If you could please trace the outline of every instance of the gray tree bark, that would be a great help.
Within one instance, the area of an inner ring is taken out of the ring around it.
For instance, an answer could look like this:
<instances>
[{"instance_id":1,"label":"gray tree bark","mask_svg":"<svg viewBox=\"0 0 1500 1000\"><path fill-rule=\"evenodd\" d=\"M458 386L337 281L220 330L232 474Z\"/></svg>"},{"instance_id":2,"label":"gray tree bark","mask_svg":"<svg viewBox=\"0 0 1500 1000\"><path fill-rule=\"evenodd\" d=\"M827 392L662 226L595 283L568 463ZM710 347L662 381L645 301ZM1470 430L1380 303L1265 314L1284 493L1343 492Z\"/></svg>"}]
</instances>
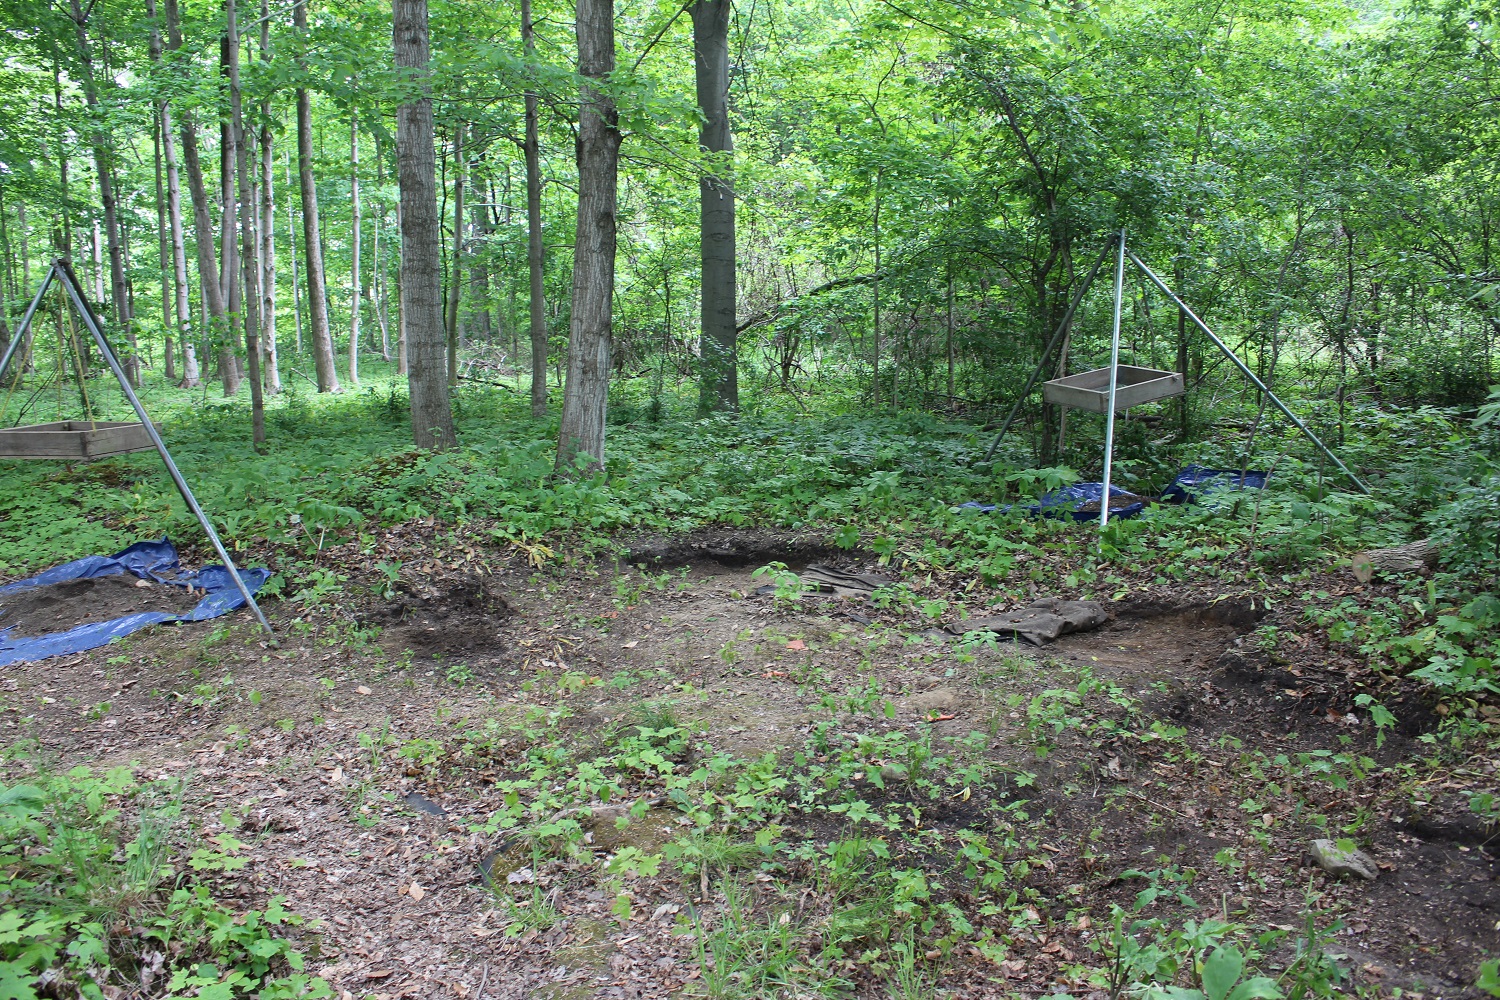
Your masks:
<instances>
[{"instance_id":1,"label":"gray tree bark","mask_svg":"<svg viewBox=\"0 0 1500 1000\"><path fill-rule=\"evenodd\" d=\"M539 96L535 90L528 89L525 94L525 130L524 149L527 201L529 294L529 328L531 348L531 410L534 417L546 416L548 401L547 371L548 353L548 338L545 308L544 259L541 204L542 182L539 157L538 114ZM533 55L535 44L530 0L522 0L521 9L523 39L528 59Z\"/></svg>"},{"instance_id":2,"label":"gray tree bark","mask_svg":"<svg viewBox=\"0 0 1500 1000\"><path fill-rule=\"evenodd\" d=\"M359 156L357 111L351 110L350 132L351 208L352 215L351 238L352 265L351 272L351 325L348 352L348 370L351 386L359 386L358 359L360 331L361 291L360 265L361 249L361 211L359 185Z\"/></svg>"},{"instance_id":3,"label":"gray tree bark","mask_svg":"<svg viewBox=\"0 0 1500 1000\"><path fill-rule=\"evenodd\" d=\"M409 362L408 373L414 443L420 448L443 449L456 445L445 360L441 268L441 223L437 206L435 139L431 96L427 81L429 55L428 0L393 0L393 45L396 67L415 70L422 88L397 108L397 155L400 196L399 220L401 235L400 295L404 353Z\"/></svg>"},{"instance_id":4,"label":"gray tree bark","mask_svg":"<svg viewBox=\"0 0 1500 1000\"><path fill-rule=\"evenodd\" d=\"M737 368L735 210L732 179L711 174L700 178L701 324L700 414L738 410ZM705 152L722 157L722 173L729 175L728 160L733 148L728 117L729 58L728 39L730 0L697 0L692 9L697 101L704 120L700 134L700 145Z\"/></svg>"},{"instance_id":5,"label":"gray tree bark","mask_svg":"<svg viewBox=\"0 0 1500 1000\"><path fill-rule=\"evenodd\" d=\"M221 215L220 238L220 285L225 300L228 331L219 341L218 366L225 397L237 394L241 379L239 362L233 342L244 320L240 274L240 257L237 237L234 169L238 142L231 118L223 117L220 121L220 205ZM228 31L220 39L220 70L224 85L228 90L230 73L230 52Z\"/></svg>"},{"instance_id":6,"label":"gray tree bark","mask_svg":"<svg viewBox=\"0 0 1500 1000\"><path fill-rule=\"evenodd\" d=\"M158 270L162 299L164 340L163 349L163 375L169 383L176 380L174 348L171 263L172 257L166 217L165 173L162 153L163 119L160 113L164 102L160 102L155 109L153 136L155 195L158 237ZM154 25L151 32L153 52L159 57L160 43ZM0 323L5 318L0 314Z\"/></svg>"},{"instance_id":7,"label":"gray tree bark","mask_svg":"<svg viewBox=\"0 0 1500 1000\"><path fill-rule=\"evenodd\" d=\"M260 358L260 329L258 315L259 258L255 226L258 206L251 176L250 153L245 138L242 89L240 75L240 45L236 0L225 0L229 57L231 126L234 140L239 199L239 228L241 255L243 299L245 310L243 322L249 383L251 388L252 444L257 451L264 447L265 440L264 405Z\"/></svg>"},{"instance_id":8,"label":"gray tree bark","mask_svg":"<svg viewBox=\"0 0 1500 1000\"><path fill-rule=\"evenodd\" d=\"M265 364L265 385L273 395L282 392L276 324L276 282L273 185L274 175L273 137L269 124L271 117L271 102L268 96L261 104L261 125L259 133L261 168L260 234L261 244L260 260L262 281L261 323L263 360ZM269 27L270 21L269 0L260 0L259 54L263 63L271 61Z\"/></svg>"},{"instance_id":9,"label":"gray tree bark","mask_svg":"<svg viewBox=\"0 0 1500 1000\"><path fill-rule=\"evenodd\" d=\"M319 392L340 392L327 309L326 275L322 250L316 184L314 177L310 96L305 87L298 87L295 93L298 151L304 244L303 266L308 280L306 302ZM294 24L298 32L296 63L301 71L306 71L305 51L307 26L307 0L293 0Z\"/></svg>"},{"instance_id":10,"label":"gray tree bark","mask_svg":"<svg viewBox=\"0 0 1500 1000\"><path fill-rule=\"evenodd\" d=\"M123 362L126 374L132 385L140 386L140 373L126 280L119 219L110 164L111 152L106 133L101 123L96 120L89 131L105 222L105 232L108 248L114 319L127 338L128 350ZM70 13L83 70L82 81L86 103L92 115L99 116L100 110L92 52L86 29L88 15L77 0L70 0Z\"/></svg>"},{"instance_id":11,"label":"gray tree bark","mask_svg":"<svg viewBox=\"0 0 1500 1000\"><path fill-rule=\"evenodd\" d=\"M617 230L617 171L621 139L616 104L607 93L586 83L582 88L576 153L579 187L568 360L556 464L558 474L571 473L579 456L586 456L585 468L600 469L605 464L605 433L612 344L612 308ZM578 0L576 11L579 74L588 79L604 81L615 68L613 0Z\"/></svg>"},{"instance_id":12,"label":"gray tree bark","mask_svg":"<svg viewBox=\"0 0 1500 1000\"><path fill-rule=\"evenodd\" d=\"M456 383L458 375L457 357L459 341L459 307L462 284L462 264L464 225L465 166L463 143L464 125L460 120L455 127L453 146L455 176L454 181L453 250L446 309L447 355L448 378L450 383Z\"/></svg>"},{"instance_id":13,"label":"gray tree bark","mask_svg":"<svg viewBox=\"0 0 1500 1000\"><path fill-rule=\"evenodd\" d=\"M227 337L229 326L214 248L214 231L198 148L196 127L191 110L183 110L180 127L183 150L183 164L188 176L190 195L193 207L196 251L203 305L209 317L214 336L221 339ZM169 48L176 52L182 45L178 0L165 0ZM196 357L185 359L185 381L196 383L198 372Z\"/></svg>"},{"instance_id":14,"label":"gray tree bark","mask_svg":"<svg viewBox=\"0 0 1500 1000\"><path fill-rule=\"evenodd\" d=\"M300 285L298 274L296 247L296 211L293 203L289 202L288 215L288 235L294 310L295 354L300 355L303 348L303 326ZM290 151L286 158L286 167L287 187L291 187L292 179Z\"/></svg>"}]
</instances>

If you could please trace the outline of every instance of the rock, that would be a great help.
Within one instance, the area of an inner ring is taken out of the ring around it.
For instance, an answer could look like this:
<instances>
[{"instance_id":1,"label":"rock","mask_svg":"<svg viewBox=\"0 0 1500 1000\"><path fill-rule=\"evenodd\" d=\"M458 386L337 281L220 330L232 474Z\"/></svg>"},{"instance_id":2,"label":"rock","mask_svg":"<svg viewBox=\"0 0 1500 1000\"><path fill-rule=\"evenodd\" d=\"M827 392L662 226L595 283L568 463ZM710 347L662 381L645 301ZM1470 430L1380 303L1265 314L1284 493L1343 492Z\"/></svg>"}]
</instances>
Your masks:
<instances>
[{"instance_id":1,"label":"rock","mask_svg":"<svg viewBox=\"0 0 1500 1000\"><path fill-rule=\"evenodd\" d=\"M1336 876L1352 875L1368 881L1376 880L1379 873L1377 865L1369 856L1359 850L1347 851L1340 849L1333 840L1319 839L1312 842L1309 851L1316 863L1326 871Z\"/></svg>"},{"instance_id":2,"label":"rock","mask_svg":"<svg viewBox=\"0 0 1500 1000\"><path fill-rule=\"evenodd\" d=\"M905 707L916 712L947 711L956 708L959 702L959 693L951 687L938 687L926 692L905 698Z\"/></svg>"}]
</instances>

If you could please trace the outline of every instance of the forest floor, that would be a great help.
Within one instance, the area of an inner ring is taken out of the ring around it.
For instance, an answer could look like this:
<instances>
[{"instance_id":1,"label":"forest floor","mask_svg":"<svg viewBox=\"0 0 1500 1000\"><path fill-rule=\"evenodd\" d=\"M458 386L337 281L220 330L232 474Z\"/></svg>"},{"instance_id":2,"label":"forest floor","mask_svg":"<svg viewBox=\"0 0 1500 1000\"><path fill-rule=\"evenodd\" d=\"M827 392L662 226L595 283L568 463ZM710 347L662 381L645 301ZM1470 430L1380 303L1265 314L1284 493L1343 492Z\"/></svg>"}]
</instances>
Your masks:
<instances>
[{"instance_id":1,"label":"forest floor","mask_svg":"<svg viewBox=\"0 0 1500 1000\"><path fill-rule=\"evenodd\" d=\"M7 783L35 767L116 766L184 783L182 837L238 859L207 879L229 905L262 906L274 894L315 923L301 938L309 966L342 997L657 997L689 992L745 996L802 995L839 986L866 996L1108 996L1117 969L1141 971L1140 949L1201 935L1246 941L1285 990L1316 980L1351 993L1468 997L1478 961L1500 949L1500 863L1467 798L1500 783L1500 761L1419 741L1430 720L1413 701L1398 728L1378 731L1350 691L1357 664L1305 621L1306 602L1367 593L1342 569L1264 593L1126 579L1103 627L1035 648L941 632L971 582L836 549L817 538L739 531L640 540L623 561L530 564L526 556L420 520L318 554L356 581L310 614L301 603L267 603L276 638L255 632L248 617L157 628L89 654L0 668L0 740L31 749L7 760ZM879 608L861 599L763 594L758 567L780 561L795 571L814 561L904 581L919 600ZM1329 876L1307 854L1316 837L1355 839L1381 868L1374 882ZM1079 597L1061 584L1039 596Z\"/></svg>"}]
</instances>

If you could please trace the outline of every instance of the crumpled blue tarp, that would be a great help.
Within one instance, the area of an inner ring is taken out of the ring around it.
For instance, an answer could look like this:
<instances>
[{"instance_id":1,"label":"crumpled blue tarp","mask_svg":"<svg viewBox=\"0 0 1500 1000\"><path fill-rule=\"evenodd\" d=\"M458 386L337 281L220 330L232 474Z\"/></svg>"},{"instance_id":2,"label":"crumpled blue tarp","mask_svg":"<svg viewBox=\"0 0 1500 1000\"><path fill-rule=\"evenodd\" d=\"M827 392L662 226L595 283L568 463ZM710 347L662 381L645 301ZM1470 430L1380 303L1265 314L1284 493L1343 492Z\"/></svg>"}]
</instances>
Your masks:
<instances>
[{"instance_id":1,"label":"crumpled blue tarp","mask_svg":"<svg viewBox=\"0 0 1500 1000\"><path fill-rule=\"evenodd\" d=\"M960 509L975 509L985 513L999 510L1003 513L1015 509L1030 516L1044 516L1069 518L1075 521L1084 522L1099 519L1099 511L1082 511L1078 509L1087 503L1100 501L1103 496L1103 484L1099 482L1085 482L1049 491L1037 503L1028 505L1008 505L1001 507L970 502L960 505ZM1141 501L1119 509L1111 508L1110 519L1134 517L1145 508L1145 502ZM1110 486L1110 497L1131 495L1129 491L1118 487Z\"/></svg>"},{"instance_id":2,"label":"crumpled blue tarp","mask_svg":"<svg viewBox=\"0 0 1500 1000\"><path fill-rule=\"evenodd\" d=\"M3 595L75 579L127 574L165 584L202 589L207 595L187 613L178 615L161 612L145 612L96 623L86 623L66 631L31 637L10 637L8 628L0 628L0 666L89 650L157 623L206 621L246 605L229 571L222 565L209 565L198 571L165 575L179 566L177 551L165 536L159 541L139 542L111 556L91 556L55 567L33 577L0 586L0 624L3 624ZM253 595L272 574L266 567L241 569L240 577Z\"/></svg>"},{"instance_id":3,"label":"crumpled blue tarp","mask_svg":"<svg viewBox=\"0 0 1500 1000\"><path fill-rule=\"evenodd\" d=\"M95 578L129 573L140 578L149 578L157 582L168 582L157 573L174 570L179 566L177 552L171 542L165 536L159 541L146 541L138 542L111 556L94 555L56 566L32 577L0 586L0 594L21 591L76 579Z\"/></svg>"},{"instance_id":4,"label":"crumpled blue tarp","mask_svg":"<svg viewBox=\"0 0 1500 1000\"><path fill-rule=\"evenodd\" d=\"M1178 504L1189 503L1212 491L1245 488L1265 488L1270 472L1249 470L1245 471L1213 469L1190 465L1182 469L1174 481L1162 492L1161 502Z\"/></svg>"}]
</instances>

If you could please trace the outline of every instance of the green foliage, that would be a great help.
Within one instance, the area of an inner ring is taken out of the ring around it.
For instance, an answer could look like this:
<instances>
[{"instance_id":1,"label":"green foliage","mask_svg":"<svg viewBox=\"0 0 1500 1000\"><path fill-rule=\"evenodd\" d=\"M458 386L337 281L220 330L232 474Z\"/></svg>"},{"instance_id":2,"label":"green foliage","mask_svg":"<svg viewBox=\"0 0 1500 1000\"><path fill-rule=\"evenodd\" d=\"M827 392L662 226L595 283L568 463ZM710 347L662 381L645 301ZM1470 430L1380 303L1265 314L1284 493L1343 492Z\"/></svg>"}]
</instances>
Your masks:
<instances>
[{"instance_id":1,"label":"green foliage","mask_svg":"<svg viewBox=\"0 0 1500 1000\"><path fill-rule=\"evenodd\" d=\"M165 781L138 785L125 767L98 774L80 766L63 775L39 773L28 783L0 789L0 984L5 996L36 1000L41 977L53 980L46 995L54 995L61 983L86 998L101 1000L112 985L166 988L173 995L223 998L254 997L269 998L332 997L326 982L303 973L303 958L284 934L303 924L276 896L261 910L233 911L212 899L208 886L194 882L189 872L232 872L246 862L235 855L241 844L226 833L215 838L215 849L199 848L188 860L185 872L175 865L169 837L178 820L178 787Z\"/></svg>"}]
</instances>

